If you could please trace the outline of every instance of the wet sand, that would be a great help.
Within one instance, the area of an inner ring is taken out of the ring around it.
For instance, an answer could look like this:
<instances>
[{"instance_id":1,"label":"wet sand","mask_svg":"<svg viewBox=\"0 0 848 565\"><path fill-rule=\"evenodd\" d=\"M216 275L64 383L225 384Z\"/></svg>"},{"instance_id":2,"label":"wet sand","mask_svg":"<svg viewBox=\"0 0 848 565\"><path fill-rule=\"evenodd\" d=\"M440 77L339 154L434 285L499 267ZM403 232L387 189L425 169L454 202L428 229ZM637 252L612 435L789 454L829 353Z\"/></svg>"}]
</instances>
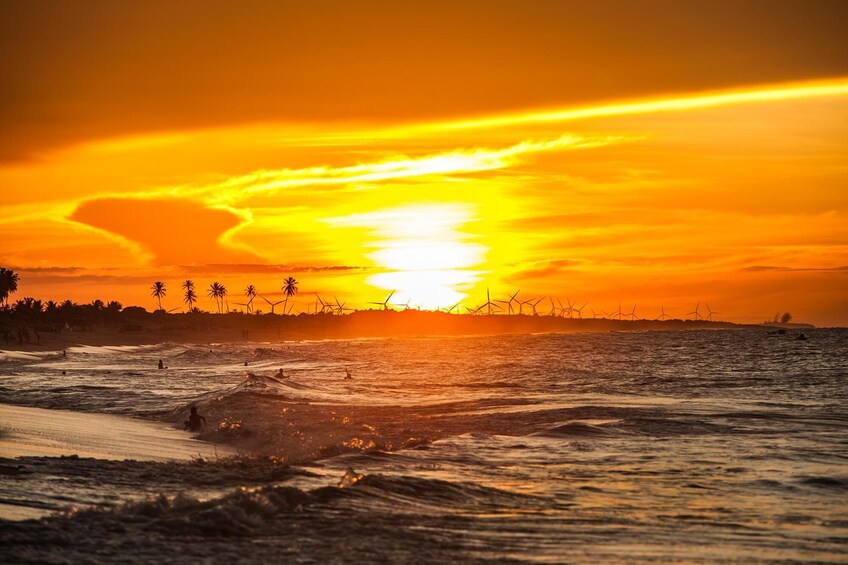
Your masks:
<instances>
[{"instance_id":1,"label":"wet sand","mask_svg":"<svg viewBox=\"0 0 848 565\"><path fill-rule=\"evenodd\" d=\"M187 460L198 457L211 458L233 455L235 451L227 447L193 439L189 433L173 428L166 424L112 415L34 408L0 404L0 457L9 458L28 456L72 456L117 460L128 459L154 461Z\"/></svg>"}]
</instances>

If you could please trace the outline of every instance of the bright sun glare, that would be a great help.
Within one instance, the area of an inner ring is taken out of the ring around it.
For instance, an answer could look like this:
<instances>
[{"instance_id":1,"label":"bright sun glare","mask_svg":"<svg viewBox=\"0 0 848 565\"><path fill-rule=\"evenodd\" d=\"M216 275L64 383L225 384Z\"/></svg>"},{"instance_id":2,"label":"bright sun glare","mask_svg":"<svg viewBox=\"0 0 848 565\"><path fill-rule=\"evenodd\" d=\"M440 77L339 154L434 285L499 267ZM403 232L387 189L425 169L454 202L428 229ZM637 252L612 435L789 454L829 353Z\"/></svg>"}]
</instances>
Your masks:
<instances>
[{"instance_id":1,"label":"bright sun glare","mask_svg":"<svg viewBox=\"0 0 848 565\"><path fill-rule=\"evenodd\" d=\"M365 280L369 284L390 292L395 291L391 304L405 307L431 309L450 307L468 295L464 292L478 280L480 273L479 269L487 250L483 245L472 241L473 235L462 229L475 219L473 207L464 204L452 203L448 204L420 204L331 219L330 224L364 228L371 234L364 247L372 250L366 255L379 271Z\"/></svg>"}]
</instances>

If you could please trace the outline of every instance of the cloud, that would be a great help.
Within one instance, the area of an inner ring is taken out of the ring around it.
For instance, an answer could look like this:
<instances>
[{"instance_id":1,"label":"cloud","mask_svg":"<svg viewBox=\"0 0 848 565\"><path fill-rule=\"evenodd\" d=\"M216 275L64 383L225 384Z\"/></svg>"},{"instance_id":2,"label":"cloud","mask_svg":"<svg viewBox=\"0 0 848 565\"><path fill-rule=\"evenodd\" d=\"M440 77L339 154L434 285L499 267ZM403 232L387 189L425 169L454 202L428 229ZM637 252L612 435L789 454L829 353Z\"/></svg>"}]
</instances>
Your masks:
<instances>
[{"instance_id":1,"label":"cloud","mask_svg":"<svg viewBox=\"0 0 848 565\"><path fill-rule=\"evenodd\" d=\"M288 274L334 272L338 273L366 271L370 267L358 266L336 265L316 266L246 263L218 263L216 264L190 265L182 265L174 268L182 269L188 272L204 275L209 274Z\"/></svg>"},{"instance_id":2,"label":"cloud","mask_svg":"<svg viewBox=\"0 0 848 565\"><path fill-rule=\"evenodd\" d=\"M222 240L227 232L241 225L246 219L229 210L210 208L187 200L173 199L148 200L143 199L102 198L82 202L70 216L70 220L109 232L136 242L154 254L156 264L178 264L219 260L248 261L257 259L256 255L249 251L222 244Z\"/></svg>"},{"instance_id":3,"label":"cloud","mask_svg":"<svg viewBox=\"0 0 848 565\"><path fill-rule=\"evenodd\" d=\"M828 267L806 267L802 268L781 266L759 265L752 266L741 268L740 271L747 272L841 272L848 271L848 266Z\"/></svg>"},{"instance_id":4,"label":"cloud","mask_svg":"<svg viewBox=\"0 0 848 565\"><path fill-rule=\"evenodd\" d=\"M583 264L582 261L566 259L559 259L535 264L533 267L520 271L516 272L514 276L519 280L526 279L543 279L547 277L554 276L572 270L572 268Z\"/></svg>"},{"instance_id":5,"label":"cloud","mask_svg":"<svg viewBox=\"0 0 848 565\"><path fill-rule=\"evenodd\" d=\"M85 269L81 267L70 266L72 267L9 267L13 270L25 274L31 273L35 274L44 273L65 273L70 274L79 272Z\"/></svg>"}]
</instances>

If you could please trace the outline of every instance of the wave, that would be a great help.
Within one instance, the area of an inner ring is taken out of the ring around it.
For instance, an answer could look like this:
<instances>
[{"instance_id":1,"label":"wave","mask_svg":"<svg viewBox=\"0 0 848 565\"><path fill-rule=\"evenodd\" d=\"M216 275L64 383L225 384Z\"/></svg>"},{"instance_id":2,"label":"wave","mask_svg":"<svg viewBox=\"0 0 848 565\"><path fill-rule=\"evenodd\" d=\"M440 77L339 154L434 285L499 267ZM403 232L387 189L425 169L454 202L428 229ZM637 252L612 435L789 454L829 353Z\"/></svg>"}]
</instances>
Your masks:
<instances>
[{"instance_id":1,"label":"wave","mask_svg":"<svg viewBox=\"0 0 848 565\"><path fill-rule=\"evenodd\" d=\"M345 548L345 561L436 562L455 561L467 553L466 537L476 530L473 516L480 515L479 525L491 524L491 516L502 514L507 521L516 512L540 511L545 507L542 499L472 484L411 477L363 476L350 469L338 482L338 486L325 486L309 490L283 485L271 485L254 489L240 488L218 498L206 500L185 495L168 496L160 495L108 509L75 509L40 520L0 523L0 543L4 548L4 559L13 562L112 562L125 558L129 547L136 562L161 562L170 558L207 557L217 562L278 561L287 557L309 561L338 562L340 546Z\"/></svg>"},{"instance_id":2,"label":"wave","mask_svg":"<svg viewBox=\"0 0 848 565\"><path fill-rule=\"evenodd\" d=\"M710 422L696 418L688 418L677 415L673 417L646 417L632 416L610 421L598 423L593 423L582 421L571 421L539 432L535 435L554 437L622 437L636 435L659 437L691 435L730 435L738 432L738 428L734 426Z\"/></svg>"},{"instance_id":3,"label":"wave","mask_svg":"<svg viewBox=\"0 0 848 565\"><path fill-rule=\"evenodd\" d=\"M235 386L226 391L226 395L248 394L261 395L285 396L293 390L302 390L310 388L305 385L300 384L270 376L251 373L247 373L245 379Z\"/></svg>"}]
</instances>

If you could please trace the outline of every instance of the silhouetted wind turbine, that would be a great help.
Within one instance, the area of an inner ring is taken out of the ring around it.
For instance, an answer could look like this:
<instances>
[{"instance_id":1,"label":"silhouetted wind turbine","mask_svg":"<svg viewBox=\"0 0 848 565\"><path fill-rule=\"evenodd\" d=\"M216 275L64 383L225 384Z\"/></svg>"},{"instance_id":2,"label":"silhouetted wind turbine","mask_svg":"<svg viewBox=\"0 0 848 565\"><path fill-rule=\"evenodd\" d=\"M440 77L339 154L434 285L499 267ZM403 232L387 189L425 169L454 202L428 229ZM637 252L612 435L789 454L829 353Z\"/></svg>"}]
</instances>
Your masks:
<instances>
[{"instance_id":1,"label":"silhouetted wind turbine","mask_svg":"<svg viewBox=\"0 0 848 565\"><path fill-rule=\"evenodd\" d=\"M512 304L513 301L520 302L515 298L520 291L520 289L510 296L508 300L496 300L495 302L501 303L503 304L507 304L508 308L508 314L512 316L514 312Z\"/></svg>"},{"instance_id":2,"label":"silhouetted wind turbine","mask_svg":"<svg viewBox=\"0 0 848 565\"><path fill-rule=\"evenodd\" d=\"M544 297L541 297L532 302L531 300L530 305L532 309L533 315L534 316L538 316L538 313L536 309L538 304L542 301Z\"/></svg>"},{"instance_id":3,"label":"silhouetted wind turbine","mask_svg":"<svg viewBox=\"0 0 848 565\"><path fill-rule=\"evenodd\" d=\"M452 313L452 311L460 306L461 302L461 301L449 307L442 307L438 308L438 311L448 314Z\"/></svg>"},{"instance_id":4,"label":"silhouetted wind turbine","mask_svg":"<svg viewBox=\"0 0 848 565\"><path fill-rule=\"evenodd\" d=\"M353 309L350 308L345 308L346 302L346 301L340 303L336 296L334 298L337 306L335 310L338 315L343 315L345 311L349 311Z\"/></svg>"},{"instance_id":5,"label":"silhouetted wind turbine","mask_svg":"<svg viewBox=\"0 0 848 565\"><path fill-rule=\"evenodd\" d=\"M566 309L563 305L560 299L557 298L557 302L559 306L559 311L558 316L561 317L565 317Z\"/></svg>"},{"instance_id":6,"label":"silhouetted wind turbine","mask_svg":"<svg viewBox=\"0 0 848 565\"><path fill-rule=\"evenodd\" d=\"M554 302L553 296L549 296L549 300L551 304L551 308L548 314L548 315L552 317L556 316L557 312L557 308Z\"/></svg>"},{"instance_id":7,"label":"silhouetted wind turbine","mask_svg":"<svg viewBox=\"0 0 848 565\"><path fill-rule=\"evenodd\" d=\"M379 305L383 306L383 310L388 310L389 308L389 301L396 291L397 290L393 290L388 296L385 301L381 302L369 302L369 304L372 304Z\"/></svg>"},{"instance_id":8,"label":"silhouetted wind turbine","mask_svg":"<svg viewBox=\"0 0 848 565\"><path fill-rule=\"evenodd\" d=\"M271 314L274 314L275 309L276 305L278 305L284 302L286 300L281 300L277 302L272 302L267 299L264 295L259 295L263 300L271 306Z\"/></svg>"},{"instance_id":9,"label":"silhouetted wind turbine","mask_svg":"<svg viewBox=\"0 0 848 565\"><path fill-rule=\"evenodd\" d=\"M635 321L638 319L635 313L637 305L635 303L629 315L631 321Z\"/></svg>"},{"instance_id":10,"label":"silhouetted wind turbine","mask_svg":"<svg viewBox=\"0 0 848 565\"><path fill-rule=\"evenodd\" d=\"M585 303L584 305L576 309L576 310L578 314L578 318L582 319L582 313L583 309L585 309L588 304L589 303Z\"/></svg>"},{"instance_id":11,"label":"silhouetted wind turbine","mask_svg":"<svg viewBox=\"0 0 848 565\"><path fill-rule=\"evenodd\" d=\"M623 314L622 310L621 309L621 303L619 303L617 311L614 312L612 316L613 318L618 317L618 320L622 320Z\"/></svg>"},{"instance_id":12,"label":"silhouetted wind turbine","mask_svg":"<svg viewBox=\"0 0 848 565\"><path fill-rule=\"evenodd\" d=\"M493 315L493 309L492 311L493 306L500 309L501 308L491 301L490 296L489 288L487 286L487 301L477 309L482 309L483 307L487 307L487 315Z\"/></svg>"},{"instance_id":13,"label":"silhouetted wind turbine","mask_svg":"<svg viewBox=\"0 0 848 565\"><path fill-rule=\"evenodd\" d=\"M708 315L706 318L707 320L712 321L712 317L714 314L718 314L721 312L717 312L712 310L711 309L707 303L705 303L705 305L708 311Z\"/></svg>"},{"instance_id":14,"label":"silhouetted wind turbine","mask_svg":"<svg viewBox=\"0 0 848 565\"><path fill-rule=\"evenodd\" d=\"M664 306L665 305L661 304L661 314L655 319L661 321L666 319L670 319L671 317L664 312Z\"/></svg>"},{"instance_id":15,"label":"silhouetted wind turbine","mask_svg":"<svg viewBox=\"0 0 848 565\"><path fill-rule=\"evenodd\" d=\"M699 312L700 302L699 300L694 311L687 313L687 315L693 315L695 316L695 320L700 320L702 317Z\"/></svg>"}]
</instances>

